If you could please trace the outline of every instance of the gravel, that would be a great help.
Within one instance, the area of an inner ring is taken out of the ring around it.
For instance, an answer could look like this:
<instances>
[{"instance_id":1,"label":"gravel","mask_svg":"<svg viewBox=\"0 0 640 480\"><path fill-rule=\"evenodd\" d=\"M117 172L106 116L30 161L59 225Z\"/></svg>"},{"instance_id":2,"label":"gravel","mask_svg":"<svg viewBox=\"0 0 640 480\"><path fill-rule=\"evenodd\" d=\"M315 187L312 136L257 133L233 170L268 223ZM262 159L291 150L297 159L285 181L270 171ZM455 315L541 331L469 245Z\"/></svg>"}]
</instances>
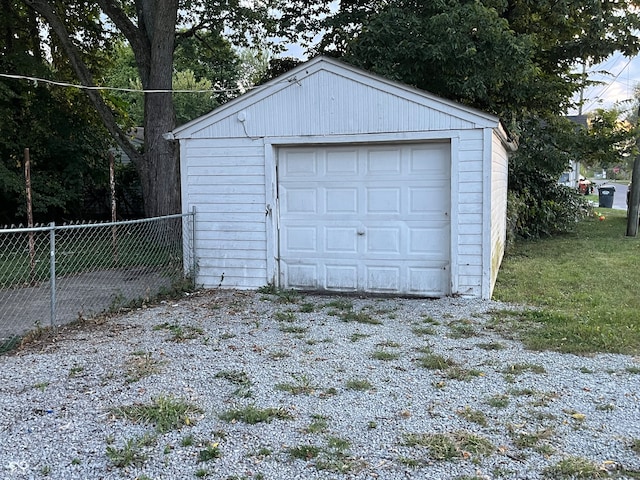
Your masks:
<instances>
[{"instance_id":1,"label":"gravel","mask_svg":"<svg viewBox=\"0 0 640 480\"><path fill-rule=\"evenodd\" d=\"M640 467L640 363L634 357L608 354L585 356L525 350L517 340L506 338L503 311L518 307L475 299L445 298L439 300L292 295L216 290L200 292L179 300L64 329L50 341L34 343L11 355L0 356L0 477L8 479L39 478L64 479L175 479L199 477L221 479L316 479L497 478L520 479L567 478L593 467L592 477L638 478ZM161 399L187 402L200 410L189 415L188 425L162 433L152 425L116 414L119 407L150 404ZM249 406L288 414L291 418L251 424L220 419L222 414ZM427 355L454 363L435 370L421 366ZM379 350L391 354L388 360L378 360L371 355ZM205 461L201 452L208 450L220 456ZM127 445L133 455L117 463ZM445 448L436 440L458 440Z\"/></svg>"}]
</instances>

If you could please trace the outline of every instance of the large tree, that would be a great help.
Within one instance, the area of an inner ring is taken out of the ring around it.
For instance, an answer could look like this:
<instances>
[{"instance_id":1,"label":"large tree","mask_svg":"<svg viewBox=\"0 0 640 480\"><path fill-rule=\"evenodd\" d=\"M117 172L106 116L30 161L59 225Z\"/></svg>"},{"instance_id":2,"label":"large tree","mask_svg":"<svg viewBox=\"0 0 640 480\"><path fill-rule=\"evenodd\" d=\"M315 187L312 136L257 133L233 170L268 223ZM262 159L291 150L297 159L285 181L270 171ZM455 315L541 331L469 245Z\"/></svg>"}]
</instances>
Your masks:
<instances>
[{"instance_id":1,"label":"large tree","mask_svg":"<svg viewBox=\"0 0 640 480\"><path fill-rule=\"evenodd\" d=\"M261 21L267 17L267 2L254 2L249 7L238 1L227 2L160 0L99 0L84 2L76 2L69 0L21 0L38 15L51 31L56 41L51 42L57 51L62 52L80 82L87 86L95 86L100 70L93 69L89 46L102 45L108 49L113 38L124 37L133 50L137 72L144 91L144 150L139 152L129 141L126 132L122 129L115 110L100 91L89 89L86 92L108 131L135 164L141 180L145 212L149 216L173 213L180 211L178 150L174 142L164 139L163 135L172 130L177 123L171 94L176 40L178 35L184 38L194 37L202 30L218 33L228 32L239 40L246 39L248 33L261 31L266 25Z\"/></svg>"},{"instance_id":2,"label":"large tree","mask_svg":"<svg viewBox=\"0 0 640 480\"><path fill-rule=\"evenodd\" d=\"M105 156L109 145L106 133L85 95L74 89L61 89L42 82L34 83L0 77L0 178L0 223L23 221L25 209L23 159L24 148L29 148L32 168L33 206L36 222L64 218L78 218L84 207L86 191L107 180L107 164ZM1 0L0 35L0 71L15 73L53 80L70 80L69 71L57 59L55 50L48 56L41 48L37 18L31 11L15 0ZM97 54L94 61L101 61Z\"/></svg>"},{"instance_id":3,"label":"large tree","mask_svg":"<svg viewBox=\"0 0 640 480\"><path fill-rule=\"evenodd\" d=\"M568 167L568 161L586 154L585 147L602 145L602 139L579 132L563 117L574 105L573 97L586 83L577 66L584 63L598 63L617 50L629 56L637 54L640 44L640 18L637 0L538 0L441 0L428 2L415 0L342 0L336 12L328 11L328 2L312 5L306 2L292 0L286 14L293 18L296 8L303 13L301 24L312 25L325 34L313 50L341 57L350 63L468 105L499 115L522 146L510 163L510 203L528 216L512 223L530 229L519 233L532 236L565 229L580 211L580 203L568 192L557 188L557 175ZM299 28L288 32L298 37Z\"/></svg>"}]
</instances>

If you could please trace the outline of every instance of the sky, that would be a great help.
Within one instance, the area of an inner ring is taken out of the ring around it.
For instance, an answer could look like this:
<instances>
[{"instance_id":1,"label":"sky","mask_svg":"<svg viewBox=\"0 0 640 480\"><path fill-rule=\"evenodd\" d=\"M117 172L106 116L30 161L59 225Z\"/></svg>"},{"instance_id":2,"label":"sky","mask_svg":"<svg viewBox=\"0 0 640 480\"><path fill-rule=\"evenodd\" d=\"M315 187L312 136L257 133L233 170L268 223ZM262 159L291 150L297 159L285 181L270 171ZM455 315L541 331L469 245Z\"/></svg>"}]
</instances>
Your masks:
<instances>
[{"instance_id":1,"label":"sky","mask_svg":"<svg viewBox=\"0 0 640 480\"><path fill-rule=\"evenodd\" d=\"M618 103L621 109L628 109L633 108L633 103L627 100L633 99L635 89L640 83L640 55L629 59L621 54L616 53L600 64L587 68L589 79L601 83L585 89L583 110L584 114L599 108L610 109ZM577 114L577 111L572 111L571 114ZM574 99L579 100L579 94Z\"/></svg>"}]
</instances>

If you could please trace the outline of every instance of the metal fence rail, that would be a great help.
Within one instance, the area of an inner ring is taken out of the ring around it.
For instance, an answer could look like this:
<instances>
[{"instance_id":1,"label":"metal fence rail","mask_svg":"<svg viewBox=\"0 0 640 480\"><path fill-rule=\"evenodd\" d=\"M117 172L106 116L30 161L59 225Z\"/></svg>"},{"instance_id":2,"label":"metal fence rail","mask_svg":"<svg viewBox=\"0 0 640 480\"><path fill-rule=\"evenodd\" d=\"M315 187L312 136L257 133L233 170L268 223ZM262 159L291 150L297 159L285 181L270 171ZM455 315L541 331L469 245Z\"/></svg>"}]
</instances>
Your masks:
<instances>
[{"instance_id":1,"label":"metal fence rail","mask_svg":"<svg viewBox=\"0 0 640 480\"><path fill-rule=\"evenodd\" d=\"M0 352L9 349L27 332L42 327L52 327L105 312L170 291L181 285L195 273L193 230L195 211L193 213L122 222L69 224L60 226L53 224L31 228L0 229Z\"/></svg>"}]
</instances>

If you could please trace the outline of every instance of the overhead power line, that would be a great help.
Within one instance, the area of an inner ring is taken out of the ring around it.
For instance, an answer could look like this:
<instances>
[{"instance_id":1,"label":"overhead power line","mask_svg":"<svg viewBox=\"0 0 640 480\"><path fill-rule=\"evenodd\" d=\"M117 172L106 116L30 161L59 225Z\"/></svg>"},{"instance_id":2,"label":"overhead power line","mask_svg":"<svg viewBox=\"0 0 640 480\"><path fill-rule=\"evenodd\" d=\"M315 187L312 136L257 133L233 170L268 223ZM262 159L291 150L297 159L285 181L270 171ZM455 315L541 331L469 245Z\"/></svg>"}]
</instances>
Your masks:
<instances>
[{"instance_id":1,"label":"overhead power line","mask_svg":"<svg viewBox=\"0 0 640 480\"><path fill-rule=\"evenodd\" d=\"M249 90L253 87L247 88L207 89L190 90L182 89L177 90L173 89L148 89L150 90L102 86L89 86L57 81L41 78L22 75L0 73L0 77L13 79L30 81L38 83L39 82L64 87L76 88L83 90L115 91L137 93L215 93L234 92L246 90Z\"/></svg>"}]
</instances>

